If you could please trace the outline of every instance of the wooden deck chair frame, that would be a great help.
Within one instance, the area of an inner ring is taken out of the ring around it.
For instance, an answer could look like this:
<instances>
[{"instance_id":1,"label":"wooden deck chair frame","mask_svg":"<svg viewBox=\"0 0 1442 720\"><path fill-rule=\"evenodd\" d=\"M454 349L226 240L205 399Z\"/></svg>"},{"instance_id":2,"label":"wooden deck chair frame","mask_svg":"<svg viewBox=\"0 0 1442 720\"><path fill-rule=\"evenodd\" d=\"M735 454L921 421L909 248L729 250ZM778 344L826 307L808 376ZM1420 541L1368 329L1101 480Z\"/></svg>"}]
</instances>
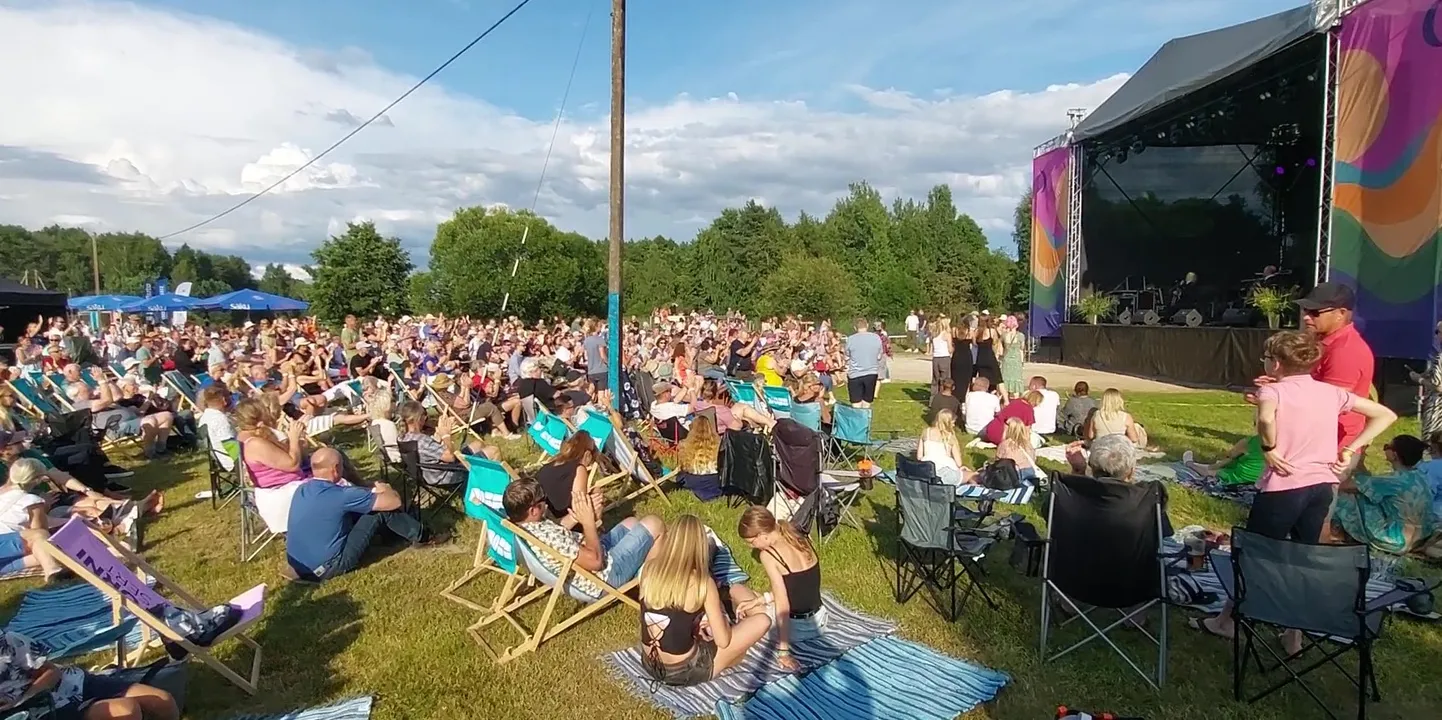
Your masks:
<instances>
[{"instance_id":1,"label":"wooden deck chair frame","mask_svg":"<svg viewBox=\"0 0 1442 720\"><path fill-rule=\"evenodd\" d=\"M153 633L182 648L250 695L257 694L263 653L262 645L244 633L259 615L248 623L238 624L219 636L209 647L198 646L177 633L165 621L132 600L106 580L46 539L40 546L73 573L103 593L111 601L113 621L118 624L126 612L132 615L142 623L142 649L148 645ZM141 557L110 538L82 520L74 519L125 564L137 569L154 580L158 588L167 590L180 602L174 603L193 611L202 611L210 607L167 576L160 572ZM211 649L228 639L235 639L252 650L252 658L248 677L215 657ZM265 584L258 586L264 592Z\"/></svg>"},{"instance_id":2,"label":"wooden deck chair frame","mask_svg":"<svg viewBox=\"0 0 1442 720\"><path fill-rule=\"evenodd\" d=\"M574 560L565 557L514 523L503 521L502 525L515 535L517 542L524 543L533 556L548 555L561 564L555 585L545 585L527 571L528 579L518 579L507 602L476 622L468 630L475 639L494 654L497 664L503 664L537 650L541 645L618 602L640 612L639 602L627 595L639 585L639 576L618 588L601 579L594 573L576 566ZM581 607L562 619L556 619L556 608L563 596L570 602L577 602L566 592L566 585L576 578L587 579L603 590L601 597ZM502 619L506 620L526 638L521 643L497 653L479 636L481 629ZM533 628L527 628L514 613L544 597L546 599L541 616ZM525 582L538 583L539 587L517 597ZM527 561L519 558L522 548L518 548L518 576Z\"/></svg>"},{"instance_id":3,"label":"wooden deck chair frame","mask_svg":"<svg viewBox=\"0 0 1442 720\"><path fill-rule=\"evenodd\" d=\"M472 426L475 407L474 402L470 409L471 419L465 418L441 396L435 388L429 385L424 385L425 392L435 403L442 415L448 415L458 424L453 434L461 434L461 445L465 442L466 436L473 436L478 440L485 440L482 436L474 430Z\"/></svg>"},{"instance_id":4,"label":"wooden deck chair frame","mask_svg":"<svg viewBox=\"0 0 1442 720\"><path fill-rule=\"evenodd\" d=\"M644 464L629 437L619 427L614 416L608 416L611 426L610 447L612 459L616 461L621 473L616 478L627 475L631 476L639 486L618 500L607 505L606 510L639 497L648 492L655 492L669 507L670 501L661 484L675 479L679 472L679 468L668 473L659 479L655 478Z\"/></svg>"}]
</instances>

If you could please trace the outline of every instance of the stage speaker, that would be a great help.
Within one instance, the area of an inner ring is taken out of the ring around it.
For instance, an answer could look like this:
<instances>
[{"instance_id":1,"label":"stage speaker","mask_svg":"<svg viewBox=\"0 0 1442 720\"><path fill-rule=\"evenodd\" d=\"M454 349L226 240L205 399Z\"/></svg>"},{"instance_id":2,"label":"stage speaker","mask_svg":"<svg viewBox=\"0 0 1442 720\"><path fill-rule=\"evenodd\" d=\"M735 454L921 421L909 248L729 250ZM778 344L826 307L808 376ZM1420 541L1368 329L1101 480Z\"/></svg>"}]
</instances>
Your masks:
<instances>
[{"instance_id":1,"label":"stage speaker","mask_svg":"<svg viewBox=\"0 0 1442 720\"><path fill-rule=\"evenodd\" d=\"M1142 318L1143 323L1148 326L1155 326L1160 323L1161 319L1158 313L1154 310L1149 309L1143 313Z\"/></svg>"},{"instance_id":2,"label":"stage speaker","mask_svg":"<svg viewBox=\"0 0 1442 720\"><path fill-rule=\"evenodd\" d=\"M1181 325L1185 325L1189 327L1197 327L1201 325L1202 321L1202 316L1196 309L1189 309L1187 310L1180 310L1174 314L1170 320L1171 324Z\"/></svg>"},{"instance_id":3,"label":"stage speaker","mask_svg":"<svg viewBox=\"0 0 1442 720\"><path fill-rule=\"evenodd\" d=\"M1133 320L1132 310L1129 307L1121 311L1117 316L1118 322L1123 325L1131 325Z\"/></svg>"},{"instance_id":4,"label":"stage speaker","mask_svg":"<svg viewBox=\"0 0 1442 720\"><path fill-rule=\"evenodd\" d=\"M1231 327L1246 327L1251 325L1252 317L1251 311L1239 308L1227 308L1223 310L1220 320L1220 324Z\"/></svg>"}]
</instances>

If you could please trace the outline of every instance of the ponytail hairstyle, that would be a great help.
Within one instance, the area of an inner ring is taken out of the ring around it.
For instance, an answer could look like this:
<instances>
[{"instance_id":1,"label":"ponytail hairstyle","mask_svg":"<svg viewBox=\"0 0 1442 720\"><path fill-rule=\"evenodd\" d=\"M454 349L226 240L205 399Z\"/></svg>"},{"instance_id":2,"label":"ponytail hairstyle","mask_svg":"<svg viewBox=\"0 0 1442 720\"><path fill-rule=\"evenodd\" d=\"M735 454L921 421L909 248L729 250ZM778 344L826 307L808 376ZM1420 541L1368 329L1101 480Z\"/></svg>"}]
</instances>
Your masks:
<instances>
[{"instance_id":1,"label":"ponytail hairstyle","mask_svg":"<svg viewBox=\"0 0 1442 720\"><path fill-rule=\"evenodd\" d=\"M808 537L796 529L790 521L779 521L767 507L752 504L742 515L738 524L738 533L740 537L747 540L776 531L783 542L808 557L816 559L816 553Z\"/></svg>"}]
</instances>

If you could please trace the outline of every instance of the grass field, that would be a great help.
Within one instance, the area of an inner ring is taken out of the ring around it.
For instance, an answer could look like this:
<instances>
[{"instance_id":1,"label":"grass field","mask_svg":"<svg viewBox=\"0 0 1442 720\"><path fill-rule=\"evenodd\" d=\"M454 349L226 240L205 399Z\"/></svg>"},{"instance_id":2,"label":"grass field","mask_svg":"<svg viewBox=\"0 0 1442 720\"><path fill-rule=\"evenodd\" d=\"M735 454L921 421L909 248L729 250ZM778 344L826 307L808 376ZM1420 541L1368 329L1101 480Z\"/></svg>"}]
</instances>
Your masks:
<instances>
[{"instance_id":1,"label":"grass field","mask_svg":"<svg viewBox=\"0 0 1442 720\"><path fill-rule=\"evenodd\" d=\"M260 695L249 697L200 664L192 664L189 717L222 719L244 711L279 711L359 694L378 696L377 718L661 718L665 715L631 695L597 663L598 656L636 642L637 617L616 606L518 661L497 668L463 631L475 614L438 596L438 591L469 568L479 529L464 519L457 521L458 540L446 548L395 553L321 587L289 585L279 576L283 552L278 543L251 564L237 560L238 510L234 504L219 513L192 495L207 487L203 458L198 454L150 464L137 471L136 487L165 489L171 508L147 528L147 557L206 601L218 602L261 582L271 583L267 613L254 634L266 650ZM1170 679L1160 694L1149 690L1106 646L1097 645L1044 667L1036 657L1039 581L1023 578L1005 562L1005 550L986 561L1001 608L993 611L974 599L958 622L948 623L920 596L903 606L893 600L894 498L889 486L879 485L859 505L867 531L845 530L823 550L824 587L852 608L900 620L902 636L1009 673L1014 678L995 701L963 717L1029 720L1051 718L1058 704L1156 719L1315 718L1323 715L1301 691L1288 690L1251 707L1231 701L1230 645L1187 629L1179 613L1172 613ZM1373 718L1436 718L1442 705L1442 626L1393 621L1375 652L1384 702L1372 710ZM1129 396L1129 407L1173 459L1188 448L1205 457L1216 454L1247 432L1251 414L1236 395L1210 392ZM876 405L875 428L915 432L921 427L924 387L888 383ZM1224 529L1243 518L1238 506L1174 488L1170 513L1178 526L1195 523ZM696 512L737 548L740 561L756 574L760 568L735 538L738 511L720 503L700 504L687 492L673 492L670 513ZM1327 697L1343 716L1355 713L1350 685L1333 669L1322 671ZM0 617L9 617L30 580L0 585ZM483 579L473 587L477 595L496 589L498 582ZM493 627L490 637L509 644L508 627ZM663 505L654 498L637 511L663 513ZM374 463L362 447L351 451L365 465ZM1415 420L1400 422L1398 430L1415 432ZM523 442L507 452L526 453Z\"/></svg>"}]
</instances>

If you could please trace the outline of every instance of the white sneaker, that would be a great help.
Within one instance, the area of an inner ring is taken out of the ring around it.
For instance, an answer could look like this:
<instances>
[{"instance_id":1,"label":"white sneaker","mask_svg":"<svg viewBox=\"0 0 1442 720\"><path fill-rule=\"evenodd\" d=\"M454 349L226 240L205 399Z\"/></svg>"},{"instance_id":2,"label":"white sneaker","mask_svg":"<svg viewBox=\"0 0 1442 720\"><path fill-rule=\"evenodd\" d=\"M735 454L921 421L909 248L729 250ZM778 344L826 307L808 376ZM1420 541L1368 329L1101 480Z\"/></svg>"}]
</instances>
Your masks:
<instances>
[{"instance_id":1,"label":"white sneaker","mask_svg":"<svg viewBox=\"0 0 1442 720\"><path fill-rule=\"evenodd\" d=\"M1184 452L1182 456L1182 463L1192 463L1194 460L1194 453L1190 450Z\"/></svg>"}]
</instances>

